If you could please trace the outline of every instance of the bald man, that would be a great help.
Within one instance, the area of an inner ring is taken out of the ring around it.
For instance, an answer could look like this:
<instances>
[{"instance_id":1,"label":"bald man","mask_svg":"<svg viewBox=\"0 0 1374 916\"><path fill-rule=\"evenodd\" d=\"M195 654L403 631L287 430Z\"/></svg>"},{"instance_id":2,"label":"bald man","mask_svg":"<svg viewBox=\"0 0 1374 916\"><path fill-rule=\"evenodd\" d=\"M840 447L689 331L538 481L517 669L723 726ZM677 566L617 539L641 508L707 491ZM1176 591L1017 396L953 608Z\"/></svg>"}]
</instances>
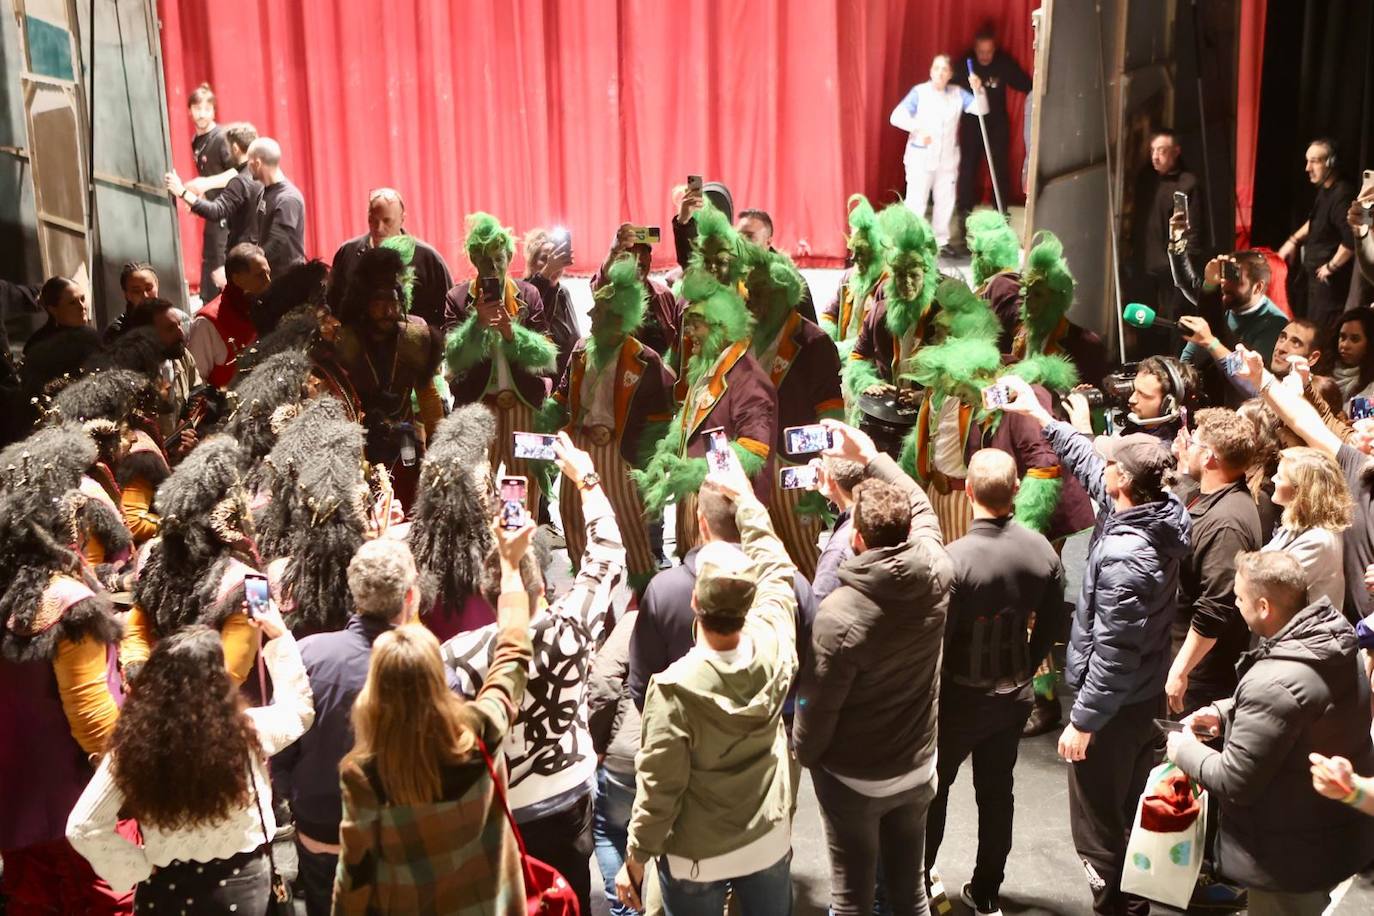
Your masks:
<instances>
[{"instance_id":1,"label":"bald man","mask_svg":"<svg viewBox=\"0 0 1374 916\"><path fill-rule=\"evenodd\" d=\"M344 242L337 250L333 258L327 300L335 315L339 315L354 267L365 251L381 244L385 239L397 236L410 236L414 246L401 246L403 261L407 258L414 277L409 314L421 318L434 328L441 328L443 323L445 298L453 283L450 271L442 256L431 246L412 236L405 230L406 206L401 194L393 188L378 188L369 192L367 211L368 232Z\"/></svg>"},{"instance_id":2,"label":"bald man","mask_svg":"<svg viewBox=\"0 0 1374 916\"><path fill-rule=\"evenodd\" d=\"M938 790L926 820L925 860L928 868L934 864L943 836L949 789L965 759L972 755L979 830L976 862L971 881L961 889L964 902L981 914L999 910L998 895L1012 843L1013 809L1013 773L1022 731L1033 705L1032 677L1065 618L1063 567L1048 539L1013 520L1013 503L1020 482L1013 456L999 449L981 449L968 459L965 492L974 517L966 535L945 547L954 569L944 635L945 647L940 691L937 764Z\"/></svg>"},{"instance_id":3,"label":"bald man","mask_svg":"<svg viewBox=\"0 0 1374 916\"><path fill-rule=\"evenodd\" d=\"M251 176L263 186L263 193L258 205L255 237L265 253L273 275L280 278L288 268L305 261L304 237L305 233L305 203L300 191L286 176L281 167L282 151L277 141L268 137L259 137L248 146L247 163Z\"/></svg>"}]
</instances>

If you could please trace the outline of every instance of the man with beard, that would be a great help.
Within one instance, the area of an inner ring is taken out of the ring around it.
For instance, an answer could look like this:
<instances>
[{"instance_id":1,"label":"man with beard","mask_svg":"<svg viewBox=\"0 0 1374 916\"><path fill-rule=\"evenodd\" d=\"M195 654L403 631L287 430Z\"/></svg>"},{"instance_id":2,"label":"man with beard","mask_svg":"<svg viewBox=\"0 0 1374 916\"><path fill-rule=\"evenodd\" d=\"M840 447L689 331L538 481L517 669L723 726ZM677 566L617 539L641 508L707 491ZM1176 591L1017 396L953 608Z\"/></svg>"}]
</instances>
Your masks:
<instances>
[{"instance_id":1,"label":"man with beard","mask_svg":"<svg viewBox=\"0 0 1374 916\"><path fill-rule=\"evenodd\" d=\"M1105 376L1108 364L1104 345L1096 334L1070 321L1067 316L1074 299L1075 281L1063 256L1063 245L1051 231L1041 231L1032 241L1021 278L1021 302L1020 323L1013 345L1013 355L1018 362L1034 356L1064 356L1072 362L1081 378L1099 380Z\"/></svg>"},{"instance_id":2,"label":"man with beard","mask_svg":"<svg viewBox=\"0 0 1374 916\"><path fill-rule=\"evenodd\" d=\"M1202 318L1211 327L1219 329L1222 343L1228 350L1239 343L1262 354L1267 364L1271 360L1278 337L1290 320L1265 294L1272 276L1268 262L1260 251L1249 250L1215 258L1208 262L1199 281L1186 254L1171 252L1171 258L1178 269L1183 292L1195 300ZM1210 346L1205 348L1200 342L1191 339L1183 348L1180 359L1195 366L1201 371L1207 371L1214 361ZM1219 379L1211 374L1208 387L1212 402L1237 405L1242 398L1229 386L1223 389ZM1234 268L1233 279L1225 278L1228 263ZM1184 321L1185 327L1202 330L1190 321Z\"/></svg>"},{"instance_id":3,"label":"man with beard","mask_svg":"<svg viewBox=\"0 0 1374 916\"><path fill-rule=\"evenodd\" d=\"M445 358L455 407L479 401L487 405L497 418L497 432L492 444L490 460L493 469L504 463L508 473L527 477L530 514L536 515L541 499L541 467L514 456L513 432L534 430L535 416L551 390L558 351L547 335L549 329L540 294L533 285L507 276L515 245L512 233L490 214L478 211L467 217L466 251L478 273L477 279L460 282L448 292L445 305Z\"/></svg>"},{"instance_id":4,"label":"man with beard","mask_svg":"<svg viewBox=\"0 0 1374 916\"><path fill-rule=\"evenodd\" d=\"M834 341L817 325L803 318L797 308L804 282L787 254L758 249L747 281L749 296L748 305L755 322L752 352L776 389L778 406L777 433L774 443L780 468L805 466L816 454L788 454L784 431L788 427L819 423L820 418L843 419L844 405L840 383L840 362ZM809 581L814 577L819 552L817 542L825 505L813 491L774 486L767 506L776 531L799 573Z\"/></svg>"},{"instance_id":5,"label":"man with beard","mask_svg":"<svg viewBox=\"0 0 1374 916\"><path fill-rule=\"evenodd\" d=\"M933 337L935 328L931 306L940 280L937 270L938 251L932 230L924 219L900 202L884 208L879 217L879 223L890 244L889 275L880 298L868 312L854 348L844 366L844 393L852 420L857 419L859 397L876 384L899 385L910 357Z\"/></svg>"},{"instance_id":6,"label":"man with beard","mask_svg":"<svg viewBox=\"0 0 1374 916\"><path fill-rule=\"evenodd\" d=\"M640 522L645 513L640 496L630 479L629 470L644 467L666 431L673 412L673 378L658 354L635 338L645 313L645 291L638 277L638 264L626 255L612 264L596 292L590 314L591 334L573 350L568 368L544 414L557 416L556 422L542 424L546 429L560 424L577 448L587 451L618 519L625 544L631 586L639 593L657 569L655 551L646 527ZM581 514L580 496L570 479L563 478L559 503L569 555L576 571L585 547L585 521Z\"/></svg>"},{"instance_id":7,"label":"man with beard","mask_svg":"<svg viewBox=\"0 0 1374 916\"><path fill-rule=\"evenodd\" d=\"M406 210L405 203L399 192L390 188L379 188L369 192L367 214L368 232L344 243L337 249L331 265L327 302L332 311L338 312L346 297L349 284L358 261L364 252L381 244L383 240L398 237L404 241L397 248L413 275L412 302L410 314L435 327L441 327L443 320L444 298L452 284L449 268L440 254L431 246L411 235L405 230Z\"/></svg>"},{"instance_id":8,"label":"man with beard","mask_svg":"<svg viewBox=\"0 0 1374 916\"><path fill-rule=\"evenodd\" d=\"M749 250L746 243L730 223L728 214L708 202L697 208L693 216L695 231L692 243L693 251L689 265L701 270L743 298L745 294L744 278L750 267ZM677 392L680 397L684 389L682 379L683 369L694 355L697 342L680 324L679 335L671 354L671 365L679 379ZM685 312L688 303L680 294L678 311Z\"/></svg>"},{"instance_id":9,"label":"man with beard","mask_svg":"<svg viewBox=\"0 0 1374 916\"><path fill-rule=\"evenodd\" d=\"M771 216L767 211L755 208L741 210L735 224L736 232L746 241L770 253L779 252L773 245L774 227ZM803 276L801 297L796 306L797 313L810 322L817 323L814 298L808 282Z\"/></svg>"},{"instance_id":10,"label":"man with beard","mask_svg":"<svg viewBox=\"0 0 1374 916\"><path fill-rule=\"evenodd\" d=\"M199 375L207 383L217 388L227 388L237 374L237 355L256 341L258 334L251 317L251 301L266 292L272 281L272 272L262 248L250 243L242 243L229 251L225 264L227 282L219 297L198 310L192 322L187 347L194 358Z\"/></svg>"},{"instance_id":11,"label":"man with beard","mask_svg":"<svg viewBox=\"0 0 1374 916\"><path fill-rule=\"evenodd\" d=\"M158 418L158 428L164 437L170 436L193 389L201 384L194 360L187 350L186 336L182 319L184 314L167 300L159 298L145 298L120 317L124 324L120 338L144 328L148 339L157 343L162 362L158 372L166 387L164 394L165 402ZM177 448L180 453L188 452L195 444L195 431L188 428Z\"/></svg>"},{"instance_id":12,"label":"man with beard","mask_svg":"<svg viewBox=\"0 0 1374 916\"><path fill-rule=\"evenodd\" d=\"M974 287L978 295L986 300L1003 326L998 344L1000 353L1011 354L1016 331L1020 318L1021 303L1020 244L1015 232L1008 224L1005 216L994 209L980 208L970 214L965 223L965 240L971 255L971 269Z\"/></svg>"},{"instance_id":13,"label":"man with beard","mask_svg":"<svg viewBox=\"0 0 1374 916\"><path fill-rule=\"evenodd\" d=\"M1282 378L1288 374L1292 366L1289 357L1301 357L1309 367L1317 368L1323 358L1319 330L1313 322L1304 318L1296 318L1287 323L1276 338L1268 368L1277 377ZM1233 351L1215 335L1206 319L1200 316L1182 316L1178 321L1188 343L1194 343L1220 365ZM1253 397L1258 393L1250 390L1239 375L1227 374L1228 381L1246 398Z\"/></svg>"},{"instance_id":14,"label":"man with beard","mask_svg":"<svg viewBox=\"0 0 1374 916\"><path fill-rule=\"evenodd\" d=\"M676 499L677 551L685 555L697 542L696 493L707 475L707 432L719 428L751 480L759 500L767 504L773 484L772 444L777 440L777 395L770 379L749 350L754 321L734 288L722 285L706 270L694 266L682 277L681 294L688 304L683 321L684 345L690 336L694 354L684 362L675 393L680 407L645 470L633 472L650 516L661 516L665 504Z\"/></svg>"},{"instance_id":15,"label":"man with beard","mask_svg":"<svg viewBox=\"0 0 1374 916\"><path fill-rule=\"evenodd\" d=\"M848 223L851 231L846 241L853 265L842 274L835 298L821 311L819 324L836 341L842 361L847 359L854 347L868 313L882 296L882 287L887 278L886 265L888 242L878 222L877 215L864 194L850 196Z\"/></svg>"},{"instance_id":16,"label":"man with beard","mask_svg":"<svg viewBox=\"0 0 1374 916\"><path fill-rule=\"evenodd\" d=\"M445 413L435 380L442 354L442 339L439 332L421 319L404 313L403 303L408 301L403 257L386 243L363 253L355 267L344 312L348 319L339 332L336 352L353 385L364 412L363 423L367 430L367 459L389 471L397 500L407 509L413 503L425 442Z\"/></svg>"}]
</instances>

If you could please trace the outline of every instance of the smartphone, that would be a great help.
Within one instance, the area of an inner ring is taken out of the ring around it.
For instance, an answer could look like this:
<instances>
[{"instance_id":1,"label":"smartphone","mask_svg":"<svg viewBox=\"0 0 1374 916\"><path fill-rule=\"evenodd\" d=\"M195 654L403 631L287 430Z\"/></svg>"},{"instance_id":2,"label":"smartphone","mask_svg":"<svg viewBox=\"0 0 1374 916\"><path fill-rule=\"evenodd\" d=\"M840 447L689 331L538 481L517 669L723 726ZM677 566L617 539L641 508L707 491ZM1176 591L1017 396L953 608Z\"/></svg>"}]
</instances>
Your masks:
<instances>
[{"instance_id":1,"label":"smartphone","mask_svg":"<svg viewBox=\"0 0 1374 916\"><path fill-rule=\"evenodd\" d=\"M719 427L705 431L706 441L706 455L710 470L723 473L728 471L730 466L728 458L730 448L728 439L723 428Z\"/></svg>"},{"instance_id":2,"label":"smartphone","mask_svg":"<svg viewBox=\"0 0 1374 916\"><path fill-rule=\"evenodd\" d=\"M546 461L555 461L554 443L557 437L553 435L517 431L513 433L514 447L514 457L518 459Z\"/></svg>"},{"instance_id":3,"label":"smartphone","mask_svg":"<svg viewBox=\"0 0 1374 916\"><path fill-rule=\"evenodd\" d=\"M817 481L817 468L809 465L786 467L781 468L779 474L781 489L791 489L810 490L815 489Z\"/></svg>"},{"instance_id":4,"label":"smartphone","mask_svg":"<svg viewBox=\"0 0 1374 916\"><path fill-rule=\"evenodd\" d=\"M784 442L787 453L795 455L819 452L833 446L833 438L831 432L824 426L817 423L790 427L784 429Z\"/></svg>"},{"instance_id":5,"label":"smartphone","mask_svg":"<svg viewBox=\"0 0 1374 916\"><path fill-rule=\"evenodd\" d=\"M658 244L661 240L661 231L659 227L640 226L632 227L633 239L635 244Z\"/></svg>"},{"instance_id":6,"label":"smartphone","mask_svg":"<svg viewBox=\"0 0 1374 916\"><path fill-rule=\"evenodd\" d=\"M687 178L687 189L690 191L701 191L703 187L703 180L701 175L689 175Z\"/></svg>"},{"instance_id":7,"label":"smartphone","mask_svg":"<svg viewBox=\"0 0 1374 916\"><path fill-rule=\"evenodd\" d=\"M1222 371L1226 376L1235 376L1243 369L1243 360L1238 352L1233 351L1225 357L1221 359L1219 364Z\"/></svg>"},{"instance_id":8,"label":"smartphone","mask_svg":"<svg viewBox=\"0 0 1374 916\"><path fill-rule=\"evenodd\" d=\"M525 502L527 495L527 481L525 477L517 476L505 476L500 478L499 493L502 502L501 525L507 530L518 530L526 524L528 518L525 508Z\"/></svg>"},{"instance_id":9,"label":"smartphone","mask_svg":"<svg viewBox=\"0 0 1374 916\"><path fill-rule=\"evenodd\" d=\"M1182 722L1157 718L1153 720L1156 727L1165 732L1182 732L1185 728ZM1193 728L1194 733L1206 737L1215 737L1218 732L1214 729L1201 729Z\"/></svg>"},{"instance_id":10,"label":"smartphone","mask_svg":"<svg viewBox=\"0 0 1374 916\"><path fill-rule=\"evenodd\" d=\"M1370 417L1374 417L1374 401L1367 397L1357 396L1351 399L1348 413L1349 418L1352 422Z\"/></svg>"},{"instance_id":11,"label":"smartphone","mask_svg":"<svg viewBox=\"0 0 1374 916\"><path fill-rule=\"evenodd\" d=\"M1184 216L1185 222L1187 226L1188 212L1188 198L1186 192L1176 191L1173 194L1173 207L1175 213L1180 213Z\"/></svg>"},{"instance_id":12,"label":"smartphone","mask_svg":"<svg viewBox=\"0 0 1374 916\"><path fill-rule=\"evenodd\" d=\"M566 227L556 226L550 231L550 239L554 242L557 247L570 247L570 232Z\"/></svg>"},{"instance_id":13,"label":"smartphone","mask_svg":"<svg viewBox=\"0 0 1374 916\"><path fill-rule=\"evenodd\" d=\"M263 575L254 573L246 575L244 579L245 598L248 606L250 616L256 618L268 609L271 599L269 584L267 578Z\"/></svg>"},{"instance_id":14,"label":"smartphone","mask_svg":"<svg viewBox=\"0 0 1374 916\"><path fill-rule=\"evenodd\" d=\"M1227 259L1221 262L1221 277L1223 281L1232 282L1239 282L1240 278L1240 271L1239 266L1235 261Z\"/></svg>"},{"instance_id":15,"label":"smartphone","mask_svg":"<svg viewBox=\"0 0 1374 916\"><path fill-rule=\"evenodd\" d=\"M501 278L480 278L480 287L481 298L488 303L502 302L504 298L503 294Z\"/></svg>"},{"instance_id":16,"label":"smartphone","mask_svg":"<svg viewBox=\"0 0 1374 916\"><path fill-rule=\"evenodd\" d=\"M990 410L1001 409L1012 400L1009 389L1005 385L997 384L992 384L985 387L982 392L982 399L984 408Z\"/></svg>"}]
</instances>

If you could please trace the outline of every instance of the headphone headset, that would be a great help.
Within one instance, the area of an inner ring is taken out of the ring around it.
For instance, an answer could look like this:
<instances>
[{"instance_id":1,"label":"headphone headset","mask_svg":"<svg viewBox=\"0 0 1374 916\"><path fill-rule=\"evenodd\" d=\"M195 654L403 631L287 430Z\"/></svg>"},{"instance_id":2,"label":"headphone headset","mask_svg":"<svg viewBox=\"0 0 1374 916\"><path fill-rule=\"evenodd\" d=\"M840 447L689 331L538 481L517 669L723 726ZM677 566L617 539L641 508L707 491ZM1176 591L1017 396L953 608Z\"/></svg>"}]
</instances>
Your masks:
<instances>
[{"instance_id":1,"label":"headphone headset","mask_svg":"<svg viewBox=\"0 0 1374 916\"><path fill-rule=\"evenodd\" d=\"M1325 164L1328 169L1334 169L1337 161L1337 149L1335 141L1327 137L1316 137L1311 144L1320 144L1325 146L1328 150L1328 155L1325 160Z\"/></svg>"},{"instance_id":2,"label":"headphone headset","mask_svg":"<svg viewBox=\"0 0 1374 916\"><path fill-rule=\"evenodd\" d=\"M1161 412L1158 417L1150 419L1141 419L1133 413L1127 415L1136 426L1153 426L1172 421L1180 416L1180 410L1188 399L1187 387L1178 364L1172 357L1159 357L1156 361L1164 370L1171 391L1161 399Z\"/></svg>"}]
</instances>

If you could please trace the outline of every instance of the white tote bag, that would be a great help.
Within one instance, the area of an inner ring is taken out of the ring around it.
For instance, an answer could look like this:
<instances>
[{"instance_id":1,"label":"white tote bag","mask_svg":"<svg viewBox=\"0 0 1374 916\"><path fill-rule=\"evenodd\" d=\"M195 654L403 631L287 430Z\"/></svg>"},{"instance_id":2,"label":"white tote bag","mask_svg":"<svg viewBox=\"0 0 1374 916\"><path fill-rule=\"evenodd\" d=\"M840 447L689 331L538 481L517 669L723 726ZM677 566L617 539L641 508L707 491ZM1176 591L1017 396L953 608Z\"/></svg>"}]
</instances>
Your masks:
<instances>
[{"instance_id":1,"label":"white tote bag","mask_svg":"<svg viewBox=\"0 0 1374 916\"><path fill-rule=\"evenodd\" d=\"M1190 781L1192 792L1200 805L1194 820L1182 829L1166 833L1142 827L1142 813L1147 798L1158 795L1164 787L1161 783L1168 777L1181 774L1176 765L1165 762L1151 771L1137 809L1127 848L1121 881L1121 890L1183 910L1187 910L1201 867L1205 844L1207 816L1207 791Z\"/></svg>"}]
</instances>

